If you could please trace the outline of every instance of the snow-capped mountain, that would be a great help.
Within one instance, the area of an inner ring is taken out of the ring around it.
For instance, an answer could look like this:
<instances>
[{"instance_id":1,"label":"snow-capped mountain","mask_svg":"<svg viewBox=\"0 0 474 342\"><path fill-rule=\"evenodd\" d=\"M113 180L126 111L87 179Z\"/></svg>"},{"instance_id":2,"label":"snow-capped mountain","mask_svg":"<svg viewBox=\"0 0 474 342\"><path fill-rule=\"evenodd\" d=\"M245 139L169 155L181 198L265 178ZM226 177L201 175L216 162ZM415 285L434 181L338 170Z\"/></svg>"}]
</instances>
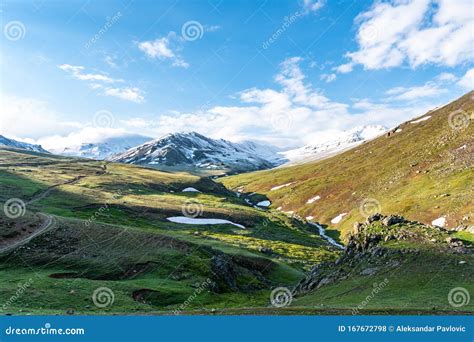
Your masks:
<instances>
[{"instance_id":1,"label":"snow-capped mountain","mask_svg":"<svg viewBox=\"0 0 474 342\"><path fill-rule=\"evenodd\" d=\"M152 140L152 138L136 134L123 134L125 135L104 138L102 141L98 142L83 143L62 147L52 148L51 151L62 155L89 158L99 160L103 160L115 154L121 153L129 149L142 144L148 141Z\"/></svg>"},{"instance_id":2,"label":"snow-capped mountain","mask_svg":"<svg viewBox=\"0 0 474 342\"><path fill-rule=\"evenodd\" d=\"M0 146L4 146L14 148L22 149L30 151L45 153L50 153L41 147L43 146L39 145L31 144L7 138L1 135L0 136Z\"/></svg>"},{"instance_id":3,"label":"snow-capped mountain","mask_svg":"<svg viewBox=\"0 0 474 342\"><path fill-rule=\"evenodd\" d=\"M194 132L169 134L156 140L151 141L109 158L112 161L141 165L160 167L173 167L194 168L212 170L224 170L232 172L242 172L270 168L281 164L285 161L277 153L277 149L262 144L251 142L234 143L223 139L215 140Z\"/></svg>"},{"instance_id":4,"label":"snow-capped mountain","mask_svg":"<svg viewBox=\"0 0 474 342\"><path fill-rule=\"evenodd\" d=\"M367 126L359 126L347 131L336 134L331 138L315 144L311 144L297 149L286 151L280 153L289 161L285 165L299 164L320 159L342 152L366 141L386 133L387 129L385 127L378 125L371 125Z\"/></svg>"}]
</instances>

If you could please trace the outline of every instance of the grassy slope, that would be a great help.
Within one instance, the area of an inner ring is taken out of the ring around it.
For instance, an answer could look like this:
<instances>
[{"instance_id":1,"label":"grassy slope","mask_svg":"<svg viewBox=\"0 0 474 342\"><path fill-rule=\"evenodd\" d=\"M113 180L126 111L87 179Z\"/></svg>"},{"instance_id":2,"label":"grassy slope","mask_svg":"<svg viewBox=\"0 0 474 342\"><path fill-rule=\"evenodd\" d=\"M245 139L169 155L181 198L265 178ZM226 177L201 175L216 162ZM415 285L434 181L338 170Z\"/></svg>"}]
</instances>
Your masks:
<instances>
[{"instance_id":1,"label":"grassy slope","mask_svg":"<svg viewBox=\"0 0 474 342\"><path fill-rule=\"evenodd\" d=\"M402 224L386 227L375 223L366 228L365 235L376 234L383 236L398 236L402 235L406 237L380 242L378 246L386 250L385 256L367 254L358 258L350 258L328 267L329 273L339 269L349 274L338 281L297 297L291 304L295 307L310 307L317 308L326 307L343 309L348 308L356 309L361 303L364 310L379 310L379 313L388 313L402 311L415 312L419 310L427 313L444 311L450 313L473 312L474 305L472 301L458 308L451 306L448 300L448 294L453 289L462 287L472 294L474 290L474 255L472 251L472 241L464 241L470 252L460 253L447 246L446 238L455 235L438 229L416 223ZM363 271L371 268L376 270L375 275L366 275Z\"/></svg>"},{"instance_id":2,"label":"grassy slope","mask_svg":"<svg viewBox=\"0 0 474 342\"><path fill-rule=\"evenodd\" d=\"M264 283L245 267L237 266L237 283L239 290L224 289L217 294L206 290L186 310L267 306L271 286L294 284L303 275L302 271L319 261L335 260L337 253L306 227L284 216L252 208L221 186L209 180L184 173L172 173L131 166L68 158L4 149L0 149L0 205L10 198L19 198L28 203L26 215L16 220L9 220L0 211L0 224L3 236L8 236L25 226L38 223L37 211L57 216L57 227L10 253L0 256L0 303L5 303L14 296L19 284L33 279L25 294L20 296L6 308L6 312L63 313L70 309L80 313L145 312L169 312L181 304L196 291L196 286L213 275L210 264L213 256L221 252L245 264L254 263L267 265L261 272L270 283ZM245 225L248 229L242 230L230 225L196 226L175 224L167 221L165 217L181 215L190 201L202 207L204 217L224 218ZM91 297L93 290L101 286L112 288L116 296L114 306L101 310L92 304ZM156 291L145 304L132 299L133 292L141 289ZM182 189L193 186L203 193L182 193ZM50 278L55 273L74 273L66 278ZM274 253L270 255L259 252L262 247L271 248Z\"/></svg>"},{"instance_id":3,"label":"grassy slope","mask_svg":"<svg viewBox=\"0 0 474 342\"><path fill-rule=\"evenodd\" d=\"M474 187L473 157L474 153L474 126L472 118L474 109L473 91L450 104L426 114L432 116L428 120L417 123L408 122L400 125L401 132L385 135L341 154L324 160L301 165L245 174L222 178L222 183L232 189L243 188L245 192L255 192L266 195L272 202L272 208L282 207L283 211L293 211L301 217L312 216L318 221L345 234L350 230L354 222L364 220L364 216L360 211L360 207L364 200L368 198L378 200L382 213L397 213L409 218L428 223L442 216L446 216L448 227L454 227L460 224L472 225L474 221L473 205ZM456 131L450 127L448 120L449 114L457 110L463 110L470 119L469 127ZM341 213L349 213L337 224L333 225L329 221ZM293 182L295 184L270 192L272 187ZM320 200L308 205L307 200L317 195L321 196Z\"/></svg>"}]
</instances>

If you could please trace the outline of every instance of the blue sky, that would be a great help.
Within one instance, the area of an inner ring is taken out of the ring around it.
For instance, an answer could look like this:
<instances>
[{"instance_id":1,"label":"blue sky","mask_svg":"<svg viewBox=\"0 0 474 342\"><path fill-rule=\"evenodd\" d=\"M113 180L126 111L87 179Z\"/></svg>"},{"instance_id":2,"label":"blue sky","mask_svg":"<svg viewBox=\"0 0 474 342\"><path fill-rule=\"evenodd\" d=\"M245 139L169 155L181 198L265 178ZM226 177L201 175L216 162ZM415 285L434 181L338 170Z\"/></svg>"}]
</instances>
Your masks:
<instances>
[{"instance_id":1,"label":"blue sky","mask_svg":"<svg viewBox=\"0 0 474 342\"><path fill-rule=\"evenodd\" d=\"M35 140L49 147L78 141L88 142L122 134L135 133L158 137L168 132L195 130L215 138L260 140L283 146L297 146L313 142L336 131L346 130L358 125L379 124L390 127L458 97L473 88L474 5L471 0L336 1L301 0L297 1L205 1L38 1L4 1L1 10L1 86L2 104L0 133L16 138Z\"/></svg>"}]
</instances>

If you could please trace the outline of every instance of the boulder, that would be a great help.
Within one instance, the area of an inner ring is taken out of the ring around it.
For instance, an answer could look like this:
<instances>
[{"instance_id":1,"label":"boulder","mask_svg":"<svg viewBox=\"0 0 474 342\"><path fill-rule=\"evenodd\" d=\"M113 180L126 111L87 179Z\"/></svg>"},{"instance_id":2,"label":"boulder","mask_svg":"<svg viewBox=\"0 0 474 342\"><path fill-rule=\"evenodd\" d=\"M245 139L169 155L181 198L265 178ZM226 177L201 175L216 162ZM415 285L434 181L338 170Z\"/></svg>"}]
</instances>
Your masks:
<instances>
[{"instance_id":1,"label":"boulder","mask_svg":"<svg viewBox=\"0 0 474 342\"><path fill-rule=\"evenodd\" d=\"M396 215L390 215L384 218L383 217L382 224L385 226L391 226L397 224L406 222L406 221L402 216Z\"/></svg>"},{"instance_id":2,"label":"boulder","mask_svg":"<svg viewBox=\"0 0 474 342\"><path fill-rule=\"evenodd\" d=\"M383 215L379 213L374 213L376 214L370 215L367 219L367 223L369 224L376 221L380 221L383 217Z\"/></svg>"}]
</instances>

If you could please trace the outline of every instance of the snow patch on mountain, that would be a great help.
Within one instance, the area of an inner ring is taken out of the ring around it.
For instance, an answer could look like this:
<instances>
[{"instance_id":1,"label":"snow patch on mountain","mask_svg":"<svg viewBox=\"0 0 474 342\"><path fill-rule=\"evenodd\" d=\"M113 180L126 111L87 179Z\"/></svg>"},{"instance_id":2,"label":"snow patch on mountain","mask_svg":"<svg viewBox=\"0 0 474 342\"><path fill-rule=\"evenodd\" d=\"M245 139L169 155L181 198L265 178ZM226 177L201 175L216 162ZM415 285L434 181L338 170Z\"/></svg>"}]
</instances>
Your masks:
<instances>
[{"instance_id":1,"label":"snow patch on mountain","mask_svg":"<svg viewBox=\"0 0 474 342\"><path fill-rule=\"evenodd\" d=\"M333 134L330 138L327 138L315 144L311 144L297 149L281 152L285 159L290 160L286 165L299 164L324 158L341 152L356 146L364 142L375 138L383 134L388 130L384 127L379 125L374 125L370 126L360 126L350 130Z\"/></svg>"},{"instance_id":2,"label":"snow patch on mountain","mask_svg":"<svg viewBox=\"0 0 474 342\"><path fill-rule=\"evenodd\" d=\"M45 153L49 153L49 152L42 148L42 146L19 141L12 139L7 138L2 135L0 135L0 146L8 147L13 148L22 149L30 151Z\"/></svg>"},{"instance_id":3,"label":"snow patch on mountain","mask_svg":"<svg viewBox=\"0 0 474 342\"><path fill-rule=\"evenodd\" d=\"M103 160L115 154L120 153L151 140L152 138L137 134L129 133L123 131L110 129L104 129L100 132L94 131L88 133L87 129L81 132L65 137L53 137L45 139L45 143L49 146L49 150L54 153L63 155Z\"/></svg>"},{"instance_id":4,"label":"snow patch on mountain","mask_svg":"<svg viewBox=\"0 0 474 342\"><path fill-rule=\"evenodd\" d=\"M149 165L159 167L185 167L212 170L228 170L232 172L241 172L271 168L286 162L279 154L276 148L258 143L248 141L236 143L221 139L217 140L209 138L195 132L169 134L131 149L123 153L120 153L109 158L112 161L140 165Z\"/></svg>"}]
</instances>

